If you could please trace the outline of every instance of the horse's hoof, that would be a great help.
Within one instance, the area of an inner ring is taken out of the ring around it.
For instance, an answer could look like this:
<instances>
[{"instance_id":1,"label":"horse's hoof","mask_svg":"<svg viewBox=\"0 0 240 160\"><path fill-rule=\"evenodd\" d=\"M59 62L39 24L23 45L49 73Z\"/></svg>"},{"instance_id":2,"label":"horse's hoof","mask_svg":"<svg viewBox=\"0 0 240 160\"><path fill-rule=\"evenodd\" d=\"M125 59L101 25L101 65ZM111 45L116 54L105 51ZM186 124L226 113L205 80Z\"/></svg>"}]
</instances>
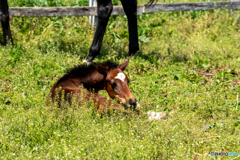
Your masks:
<instances>
[{"instance_id":1,"label":"horse's hoof","mask_svg":"<svg viewBox=\"0 0 240 160\"><path fill-rule=\"evenodd\" d=\"M92 62L94 60L97 55L93 54L90 54L90 52L86 59L88 62Z\"/></svg>"},{"instance_id":2,"label":"horse's hoof","mask_svg":"<svg viewBox=\"0 0 240 160\"><path fill-rule=\"evenodd\" d=\"M148 111L147 113L148 117L149 122L150 121L154 120L161 121L162 119L166 119L167 117L167 113L159 112Z\"/></svg>"},{"instance_id":3,"label":"horse's hoof","mask_svg":"<svg viewBox=\"0 0 240 160\"><path fill-rule=\"evenodd\" d=\"M140 51L139 50L139 47L138 46L130 49L129 50L129 56L132 56L136 54L136 52Z\"/></svg>"}]
</instances>

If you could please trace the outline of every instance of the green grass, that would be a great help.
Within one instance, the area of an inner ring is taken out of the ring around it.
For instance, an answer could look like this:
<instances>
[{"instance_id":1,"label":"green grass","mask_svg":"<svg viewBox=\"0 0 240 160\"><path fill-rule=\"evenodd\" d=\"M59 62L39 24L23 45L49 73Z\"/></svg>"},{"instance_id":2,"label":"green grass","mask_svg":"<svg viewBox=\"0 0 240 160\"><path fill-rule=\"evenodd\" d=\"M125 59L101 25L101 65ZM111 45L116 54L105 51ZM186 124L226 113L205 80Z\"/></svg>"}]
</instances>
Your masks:
<instances>
[{"instance_id":1,"label":"green grass","mask_svg":"<svg viewBox=\"0 0 240 160\"><path fill-rule=\"evenodd\" d=\"M156 13L152 15L138 15L139 27L140 50L134 57L129 57L130 61L126 73L131 80L130 89L139 102L143 106L142 111L150 110L168 113L168 119L158 122L149 122L145 116L138 117L114 116L101 118L94 114L84 106L79 107L74 106L61 110L54 106L46 106L45 101L53 83L64 74L64 70L75 65L81 64L83 60L87 55L93 38L93 34L87 17L17 18L11 19L11 27L15 46L0 47L0 159L142 159L231 159L237 157L210 157L209 152L240 152L240 119L239 86L240 48L239 23L226 11L218 11L211 12L196 12ZM110 20L104 39L101 54L95 61L111 60L121 62L126 61L128 49L128 41L127 20L125 16L113 16ZM201 75L205 72L213 74L212 79ZM100 91L102 95L107 96L106 92Z\"/></svg>"}]
</instances>

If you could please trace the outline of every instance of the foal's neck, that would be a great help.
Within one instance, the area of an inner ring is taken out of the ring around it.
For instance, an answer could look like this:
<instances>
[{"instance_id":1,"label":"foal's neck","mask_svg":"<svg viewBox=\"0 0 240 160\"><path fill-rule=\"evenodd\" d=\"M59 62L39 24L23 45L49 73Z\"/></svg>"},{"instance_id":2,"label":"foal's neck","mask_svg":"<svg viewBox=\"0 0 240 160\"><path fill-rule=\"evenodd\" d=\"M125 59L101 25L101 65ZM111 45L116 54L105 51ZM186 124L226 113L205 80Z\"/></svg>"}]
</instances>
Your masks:
<instances>
[{"instance_id":1,"label":"foal's neck","mask_svg":"<svg viewBox=\"0 0 240 160\"><path fill-rule=\"evenodd\" d=\"M91 90L93 91L94 89L94 92L98 92L99 90L103 90L104 88L104 76L101 74L96 70L94 70L94 71L88 74L87 75L80 78L80 83L83 84L84 88L89 89L87 90Z\"/></svg>"}]
</instances>

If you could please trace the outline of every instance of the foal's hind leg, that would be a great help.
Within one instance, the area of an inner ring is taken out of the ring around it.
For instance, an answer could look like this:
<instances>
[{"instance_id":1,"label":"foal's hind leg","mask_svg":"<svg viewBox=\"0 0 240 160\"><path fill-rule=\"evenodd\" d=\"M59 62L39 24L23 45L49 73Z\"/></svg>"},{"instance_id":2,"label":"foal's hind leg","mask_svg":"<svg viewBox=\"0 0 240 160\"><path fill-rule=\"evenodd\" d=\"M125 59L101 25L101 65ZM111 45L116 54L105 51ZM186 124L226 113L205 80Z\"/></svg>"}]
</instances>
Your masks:
<instances>
[{"instance_id":1,"label":"foal's hind leg","mask_svg":"<svg viewBox=\"0 0 240 160\"><path fill-rule=\"evenodd\" d=\"M135 0L121 0L123 7L128 19L129 35L129 55L134 55L139 49L138 37L137 22L137 1Z\"/></svg>"},{"instance_id":2,"label":"foal's hind leg","mask_svg":"<svg viewBox=\"0 0 240 160\"><path fill-rule=\"evenodd\" d=\"M112 11L113 7L111 0L98 0L98 10L97 8L98 16L98 21L95 34L93 41L93 42L90 49L89 54L87 57L87 61L90 62L92 62L94 58L98 55L99 55L103 38L106 28L108 21Z\"/></svg>"}]
</instances>

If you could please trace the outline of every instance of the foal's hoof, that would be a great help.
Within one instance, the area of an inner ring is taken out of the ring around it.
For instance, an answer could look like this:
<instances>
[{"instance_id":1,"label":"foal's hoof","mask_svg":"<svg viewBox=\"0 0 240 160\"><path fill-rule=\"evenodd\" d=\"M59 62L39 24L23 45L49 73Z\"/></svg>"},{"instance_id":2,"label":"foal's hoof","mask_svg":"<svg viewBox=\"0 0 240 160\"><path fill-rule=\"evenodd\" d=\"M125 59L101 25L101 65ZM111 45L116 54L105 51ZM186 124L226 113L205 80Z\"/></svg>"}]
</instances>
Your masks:
<instances>
[{"instance_id":1,"label":"foal's hoof","mask_svg":"<svg viewBox=\"0 0 240 160\"><path fill-rule=\"evenodd\" d=\"M90 62L85 59L83 61L83 64L87 64L88 67L90 65L94 63L90 61Z\"/></svg>"},{"instance_id":2,"label":"foal's hoof","mask_svg":"<svg viewBox=\"0 0 240 160\"><path fill-rule=\"evenodd\" d=\"M167 113L159 112L148 111L147 113L148 117L149 122L150 121L154 120L161 121L162 119L166 119L167 117Z\"/></svg>"}]
</instances>

